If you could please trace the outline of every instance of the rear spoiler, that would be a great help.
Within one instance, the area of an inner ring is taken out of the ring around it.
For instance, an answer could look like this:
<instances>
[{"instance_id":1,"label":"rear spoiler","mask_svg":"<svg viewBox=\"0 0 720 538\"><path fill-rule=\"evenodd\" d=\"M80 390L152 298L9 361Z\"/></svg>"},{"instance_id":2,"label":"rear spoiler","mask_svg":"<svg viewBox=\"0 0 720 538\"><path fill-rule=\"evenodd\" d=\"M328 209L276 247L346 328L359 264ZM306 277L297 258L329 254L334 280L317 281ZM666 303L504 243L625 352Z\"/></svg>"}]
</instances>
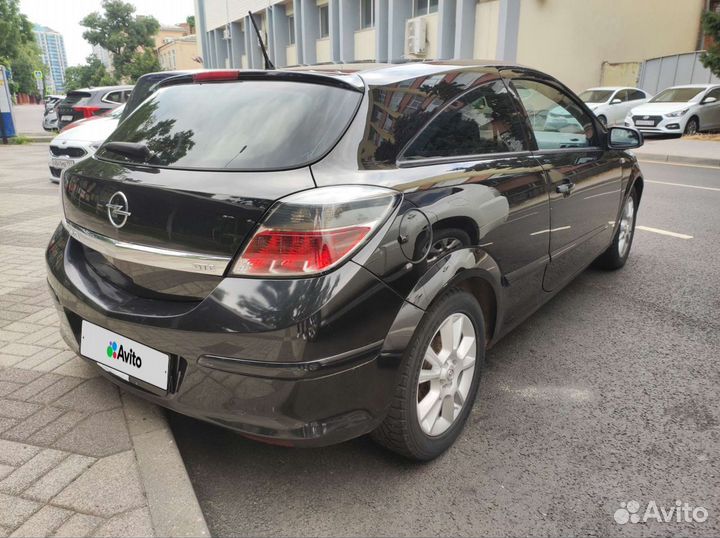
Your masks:
<instances>
[{"instance_id":1,"label":"rear spoiler","mask_svg":"<svg viewBox=\"0 0 720 538\"><path fill-rule=\"evenodd\" d=\"M319 71L245 70L208 70L170 77L160 81L155 85L155 89L177 85L197 83L225 82L251 80L275 80L310 83L335 87L363 93L365 88L364 83L359 76L352 74L327 74Z\"/></svg>"}]
</instances>

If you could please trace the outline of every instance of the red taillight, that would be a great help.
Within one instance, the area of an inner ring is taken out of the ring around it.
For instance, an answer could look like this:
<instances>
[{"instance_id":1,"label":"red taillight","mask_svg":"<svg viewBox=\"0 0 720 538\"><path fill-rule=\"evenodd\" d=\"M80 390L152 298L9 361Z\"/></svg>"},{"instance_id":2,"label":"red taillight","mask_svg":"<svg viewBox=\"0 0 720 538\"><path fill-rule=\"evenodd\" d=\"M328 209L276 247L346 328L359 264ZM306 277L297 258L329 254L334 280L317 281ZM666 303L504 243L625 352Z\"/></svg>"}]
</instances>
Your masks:
<instances>
[{"instance_id":1,"label":"red taillight","mask_svg":"<svg viewBox=\"0 0 720 538\"><path fill-rule=\"evenodd\" d=\"M84 118L89 118L96 114L102 108L93 106L74 106L73 109L74 111L82 113Z\"/></svg>"},{"instance_id":2,"label":"red taillight","mask_svg":"<svg viewBox=\"0 0 720 538\"><path fill-rule=\"evenodd\" d=\"M335 264L362 242L372 228L365 226L354 226L346 228L331 230L305 231L279 230L264 230L257 233L248 245L243 254L243 262L247 265L246 272L250 274L298 274L322 272Z\"/></svg>"},{"instance_id":3,"label":"red taillight","mask_svg":"<svg viewBox=\"0 0 720 538\"><path fill-rule=\"evenodd\" d=\"M196 73L192 75L193 79L193 82L201 82L220 81L237 80L240 75L240 70L216 70L214 71L208 71Z\"/></svg>"},{"instance_id":4,"label":"red taillight","mask_svg":"<svg viewBox=\"0 0 720 538\"><path fill-rule=\"evenodd\" d=\"M239 276L299 277L326 272L334 268L360 248L386 219L398 202L400 195L395 191L381 187L350 185L317 188L293 194L275 203L256 232L251 238L232 266L229 274Z\"/></svg>"}]
</instances>

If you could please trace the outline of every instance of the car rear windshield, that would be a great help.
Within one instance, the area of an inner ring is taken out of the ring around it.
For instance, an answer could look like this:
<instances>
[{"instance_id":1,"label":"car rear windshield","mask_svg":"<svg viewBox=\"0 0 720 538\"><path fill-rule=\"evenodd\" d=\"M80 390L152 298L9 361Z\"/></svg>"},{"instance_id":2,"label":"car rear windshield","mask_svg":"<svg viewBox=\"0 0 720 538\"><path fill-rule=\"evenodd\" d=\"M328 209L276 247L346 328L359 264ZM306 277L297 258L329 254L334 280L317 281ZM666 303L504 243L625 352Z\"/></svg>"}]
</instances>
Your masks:
<instances>
[{"instance_id":1,"label":"car rear windshield","mask_svg":"<svg viewBox=\"0 0 720 538\"><path fill-rule=\"evenodd\" d=\"M688 88L670 88L665 90L651 99L650 102L687 102L691 100L703 91L705 90L703 88L686 87Z\"/></svg>"},{"instance_id":2,"label":"car rear windshield","mask_svg":"<svg viewBox=\"0 0 720 538\"><path fill-rule=\"evenodd\" d=\"M103 146L98 153L99 157L108 160L137 163L153 166L192 169L267 170L294 168L317 160L330 150L341 136L352 119L362 97L360 92L320 84L290 81L267 81L250 80L222 83L186 84L161 88L126 118L105 142L127 142L144 145L148 151L128 153L115 151Z\"/></svg>"},{"instance_id":3,"label":"car rear windshield","mask_svg":"<svg viewBox=\"0 0 720 538\"><path fill-rule=\"evenodd\" d=\"M603 103L607 101L610 97L613 92L605 90L589 90L582 92L579 96L582 101L586 103Z\"/></svg>"},{"instance_id":4,"label":"car rear windshield","mask_svg":"<svg viewBox=\"0 0 720 538\"><path fill-rule=\"evenodd\" d=\"M71 105L77 104L91 97L91 93L76 91L72 91L74 92L69 92L63 101L64 104Z\"/></svg>"}]
</instances>

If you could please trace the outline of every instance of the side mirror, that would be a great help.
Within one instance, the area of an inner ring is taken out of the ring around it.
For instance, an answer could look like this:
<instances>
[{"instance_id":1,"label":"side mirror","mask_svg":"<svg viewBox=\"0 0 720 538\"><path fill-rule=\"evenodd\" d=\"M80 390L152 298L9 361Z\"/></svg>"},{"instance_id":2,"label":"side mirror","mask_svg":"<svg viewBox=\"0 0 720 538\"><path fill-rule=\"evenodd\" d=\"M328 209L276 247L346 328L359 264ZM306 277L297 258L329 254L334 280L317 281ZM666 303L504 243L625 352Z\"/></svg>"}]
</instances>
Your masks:
<instances>
[{"instance_id":1,"label":"side mirror","mask_svg":"<svg viewBox=\"0 0 720 538\"><path fill-rule=\"evenodd\" d=\"M610 103L611 105L618 104L622 102L621 99L617 98L614 98Z\"/></svg>"},{"instance_id":2,"label":"side mirror","mask_svg":"<svg viewBox=\"0 0 720 538\"><path fill-rule=\"evenodd\" d=\"M702 100L701 104L709 104L717 102L718 99L715 97L709 96Z\"/></svg>"},{"instance_id":3,"label":"side mirror","mask_svg":"<svg viewBox=\"0 0 720 538\"><path fill-rule=\"evenodd\" d=\"M637 148L643 146L643 136L639 131L633 128L625 127L610 127L608 134L608 145L609 149L617 149L624 150Z\"/></svg>"}]
</instances>

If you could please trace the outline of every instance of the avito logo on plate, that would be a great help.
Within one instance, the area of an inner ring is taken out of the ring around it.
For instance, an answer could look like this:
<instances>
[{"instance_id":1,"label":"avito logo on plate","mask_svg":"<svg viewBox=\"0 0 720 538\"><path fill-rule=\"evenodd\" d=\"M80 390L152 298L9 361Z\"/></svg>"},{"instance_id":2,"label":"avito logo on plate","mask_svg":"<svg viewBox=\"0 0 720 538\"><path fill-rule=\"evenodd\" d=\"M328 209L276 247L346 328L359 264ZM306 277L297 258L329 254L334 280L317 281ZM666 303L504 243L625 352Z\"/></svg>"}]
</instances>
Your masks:
<instances>
[{"instance_id":1,"label":"avito logo on plate","mask_svg":"<svg viewBox=\"0 0 720 538\"><path fill-rule=\"evenodd\" d=\"M106 351L108 358L112 358L117 359L136 367L140 368L142 364L142 360L140 356L135 354L132 348L126 351L121 343L118 347L117 341L110 341L107 347Z\"/></svg>"}]
</instances>

